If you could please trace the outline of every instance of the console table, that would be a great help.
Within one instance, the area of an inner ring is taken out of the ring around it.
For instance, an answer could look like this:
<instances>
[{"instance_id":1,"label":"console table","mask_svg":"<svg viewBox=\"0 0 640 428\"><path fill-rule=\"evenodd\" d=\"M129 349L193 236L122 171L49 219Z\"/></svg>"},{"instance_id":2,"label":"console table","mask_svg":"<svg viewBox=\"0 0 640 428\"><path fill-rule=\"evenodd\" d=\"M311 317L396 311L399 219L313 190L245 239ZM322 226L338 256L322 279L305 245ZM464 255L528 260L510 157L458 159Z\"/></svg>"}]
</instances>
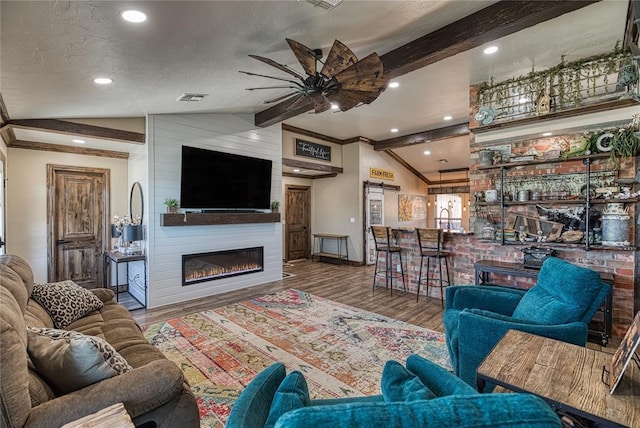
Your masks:
<instances>
[{"instance_id":1,"label":"console table","mask_svg":"<svg viewBox=\"0 0 640 428\"><path fill-rule=\"evenodd\" d=\"M489 282L490 273L518 277L537 278L540 269L526 268L520 263L495 261L491 260L480 260L474 264L475 272L475 285L496 285ZM603 329L589 329L589 336L596 339L600 340L603 346L607 346L609 339L612 335L613 286L614 282L614 276L610 273L600 273L601 280L611 286L610 291L605 298L604 305L600 308L599 312L603 314ZM524 289L517 286L515 282L510 285L505 285L512 288Z\"/></svg>"},{"instance_id":2,"label":"console table","mask_svg":"<svg viewBox=\"0 0 640 428\"><path fill-rule=\"evenodd\" d=\"M509 330L478 368L476 373L478 390L482 392L487 381L512 391L531 393L541 397L553 407L595 422L600 426L625 427L640 427L640 369L631 363L614 393L610 394L610 389L601 379L603 364L608 369L612 358L611 354L515 330Z\"/></svg>"},{"instance_id":3,"label":"console table","mask_svg":"<svg viewBox=\"0 0 640 428\"><path fill-rule=\"evenodd\" d=\"M314 241L311 259L315 257L321 257L337 259L341 265L343 260L348 261L348 235L321 233L313 233ZM324 240L332 240L337 242L337 253L330 252L326 252L324 246ZM342 252L343 242L345 253Z\"/></svg>"},{"instance_id":4,"label":"console table","mask_svg":"<svg viewBox=\"0 0 640 428\"><path fill-rule=\"evenodd\" d=\"M143 286L144 302L141 302L129 293L133 299L137 301L141 306L138 307L128 308L130 310L142 308L146 308L147 277L146 279L146 257L144 254L136 255L128 255L115 251L105 251L103 255L103 283L106 288L115 287L116 302L117 300L119 303L120 287L124 285L128 286L129 276L129 263L136 261L143 261L143 273L144 271ZM119 284L119 265L122 263L126 263L127 284ZM110 275L112 266L115 266L115 286L112 286L110 282Z\"/></svg>"}]
</instances>

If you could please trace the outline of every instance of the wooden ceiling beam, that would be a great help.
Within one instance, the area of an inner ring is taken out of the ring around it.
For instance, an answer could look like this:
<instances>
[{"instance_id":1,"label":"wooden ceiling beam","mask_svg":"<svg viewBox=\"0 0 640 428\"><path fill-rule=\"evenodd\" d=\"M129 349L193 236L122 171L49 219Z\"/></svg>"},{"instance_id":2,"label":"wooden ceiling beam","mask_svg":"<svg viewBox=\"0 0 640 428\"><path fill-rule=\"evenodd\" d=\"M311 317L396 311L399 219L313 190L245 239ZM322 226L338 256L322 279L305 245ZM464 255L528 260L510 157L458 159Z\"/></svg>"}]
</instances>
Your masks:
<instances>
[{"instance_id":1,"label":"wooden ceiling beam","mask_svg":"<svg viewBox=\"0 0 640 428\"><path fill-rule=\"evenodd\" d=\"M379 151L402 147L445 139L469 135L469 130L468 123L462 123L445 127L429 130L407 135L374 142L374 150Z\"/></svg>"},{"instance_id":2,"label":"wooden ceiling beam","mask_svg":"<svg viewBox=\"0 0 640 428\"><path fill-rule=\"evenodd\" d=\"M387 78L392 79L489 42L506 36L597 2L601 0L557 0L553 1L535 0L502 0L468 16L384 54L380 56L384 67L384 73ZM313 103L310 98L304 105L290 111L286 109L288 103L281 103L255 114L255 126L266 127L313 109Z\"/></svg>"},{"instance_id":3,"label":"wooden ceiling beam","mask_svg":"<svg viewBox=\"0 0 640 428\"><path fill-rule=\"evenodd\" d=\"M43 143L21 140L15 140L6 146L13 148L18 148L43 151L48 151L64 153L69 153L81 155L95 156L122 159L128 159L130 153L98 149L84 148L64 145Z\"/></svg>"},{"instance_id":4,"label":"wooden ceiling beam","mask_svg":"<svg viewBox=\"0 0 640 428\"><path fill-rule=\"evenodd\" d=\"M501 38L592 4L601 0L574 1L510 0L502 0L487 7L477 12L395 49L381 56L384 67L384 74L391 79L397 77L484 44Z\"/></svg>"},{"instance_id":5,"label":"wooden ceiling beam","mask_svg":"<svg viewBox=\"0 0 640 428\"><path fill-rule=\"evenodd\" d=\"M286 158L282 158L282 165L296 168L309 169L309 170L322 171L330 173L343 173L343 168L334 166L315 163Z\"/></svg>"},{"instance_id":6,"label":"wooden ceiling beam","mask_svg":"<svg viewBox=\"0 0 640 428\"><path fill-rule=\"evenodd\" d=\"M429 185L433 183L412 166L401 157L391 150L386 150L386 153L403 166L412 173L419 179Z\"/></svg>"},{"instance_id":7,"label":"wooden ceiling beam","mask_svg":"<svg viewBox=\"0 0 640 428\"><path fill-rule=\"evenodd\" d=\"M345 143L342 140L322 134L318 133L312 131L286 124L282 124L282 130L295 133L309 137L314 138L333 143L341 145Z\"/></svg>"},{"instance_id":8,"label":"wooden ceiling beam","mask_svg":"<svg viewBox=\"0 0 640 428\"><path fill-rule=\"evenodd\" d=\"M52 131L65 134L107 139L129 143L144 144L146 139L145 134L136 132L121 130L103 127L53 119L20 119L18 120L9 120L5 125L13 127L37 130L41 130Z\"/></svg>"},{"instance_id":9,"label":"wooden ceiling beam","mask_svg":"<svg viewBox=\"0 0 640 428\"><path fill-rule=\"evenodd\" d=\"M309 175L283 172L282 175L286 177L310 179L333 178L337 176L339 174L335 173L325 174L313 175Z\"/></svg>"}]
</instances>

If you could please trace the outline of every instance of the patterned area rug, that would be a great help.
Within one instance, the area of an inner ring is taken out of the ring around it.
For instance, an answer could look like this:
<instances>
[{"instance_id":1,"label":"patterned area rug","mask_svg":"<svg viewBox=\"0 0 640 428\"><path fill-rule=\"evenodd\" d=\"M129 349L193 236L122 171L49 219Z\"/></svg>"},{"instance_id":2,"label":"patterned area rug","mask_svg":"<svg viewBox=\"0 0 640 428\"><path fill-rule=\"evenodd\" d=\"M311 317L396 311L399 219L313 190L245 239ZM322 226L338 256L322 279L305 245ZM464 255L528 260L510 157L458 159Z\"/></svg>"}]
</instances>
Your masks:
<instances>
[{"instance_id":1,"label":"patterned area rug","mask_svg":"<svg viewBox=\"0 0 640 428\"><path fill-rule=\"evenodd\" d=\"M223 427L233 404L244 387L262 370L278 360L287 366L287 371L298 370L305 374L312 398L324 398L380 394L380 375L384 364L389 358L403 362L411 353L416 353L450 370L448 354L443 334L355 308L293 289L144 327L145 337L182 368L197 398L202 427Z\"/></svg>"}]
</instances>

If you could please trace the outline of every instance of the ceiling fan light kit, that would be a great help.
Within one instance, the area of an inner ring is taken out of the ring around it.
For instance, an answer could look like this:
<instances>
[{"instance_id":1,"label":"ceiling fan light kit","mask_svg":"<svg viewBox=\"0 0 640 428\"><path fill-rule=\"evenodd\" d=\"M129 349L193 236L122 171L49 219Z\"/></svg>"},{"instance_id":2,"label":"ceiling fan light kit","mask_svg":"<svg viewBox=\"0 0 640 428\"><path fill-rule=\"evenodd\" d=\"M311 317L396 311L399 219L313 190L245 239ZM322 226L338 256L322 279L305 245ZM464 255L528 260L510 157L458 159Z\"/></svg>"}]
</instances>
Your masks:
<instances>
[{"instance_id":1,"label":"ceiling fan light kit","mask_svg":"<svg viewBox=\"0 0 640 428\"><path fill-rule=\"evenodd\" d=\"M323 55L320 49L311 49L300 43L290 39L286 40L303 69L306 76L283 64L278 63L270 59L256 55L248 55L294 77L285 78L242 71L240 73L282 81L287 84L275 86L248 88L246 90L273 89L289 89L289 92L267 100L266 104L279 103L286 111L301 107L307 102L316 114L331 109L345 111L363 104L368 104L374 101L387 86L388 80L384 75L382 62L377 54L373 53L359 61L348 47L336 39L324 63L320 61ZM319 70L319 63L323 67Z\"/></svg>"}]
</instances>

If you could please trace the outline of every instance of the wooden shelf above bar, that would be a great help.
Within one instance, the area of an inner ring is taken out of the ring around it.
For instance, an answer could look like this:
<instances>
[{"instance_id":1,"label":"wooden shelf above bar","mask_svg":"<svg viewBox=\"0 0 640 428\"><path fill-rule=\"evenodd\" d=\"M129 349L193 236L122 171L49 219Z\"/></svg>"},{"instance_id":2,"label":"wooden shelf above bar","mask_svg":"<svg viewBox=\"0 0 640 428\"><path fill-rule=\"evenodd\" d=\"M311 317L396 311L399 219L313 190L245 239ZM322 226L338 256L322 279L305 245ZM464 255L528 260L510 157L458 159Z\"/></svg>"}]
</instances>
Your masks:
<instances>
[{"instance_id":1,"label":"wooden shelf above bar","mask_svg":"<svg viewBox=\"0 0 640 428\"><path fill-rule=\"evenodd\" d=\"M634 99L630 98L626 99L607 101L595 104L591 104L579 107L551 113L544 115L538 115L510 121L494 123L489 125L470 128L471 132L476 134L505 128L509 128L539 122L562 118L572 117L585 114L611 110L638 105L638 101Z\"/></svg>"},{"instance_id":2,"label":"wooden shelf above bar","mask_svg":"<svg viewBox=\"0 0 640 428\"><path fill-rule=\"evenodd\" d=\"M280 213L273 213L269 212L263 213L257 213L253 212L241 213L233 212L235 213L181 213L173 214L169 213L161 214L161 226L185 226L208 225L235 224L268 223L276 223L281 221Z\"/></svg>"}]
</instances>

